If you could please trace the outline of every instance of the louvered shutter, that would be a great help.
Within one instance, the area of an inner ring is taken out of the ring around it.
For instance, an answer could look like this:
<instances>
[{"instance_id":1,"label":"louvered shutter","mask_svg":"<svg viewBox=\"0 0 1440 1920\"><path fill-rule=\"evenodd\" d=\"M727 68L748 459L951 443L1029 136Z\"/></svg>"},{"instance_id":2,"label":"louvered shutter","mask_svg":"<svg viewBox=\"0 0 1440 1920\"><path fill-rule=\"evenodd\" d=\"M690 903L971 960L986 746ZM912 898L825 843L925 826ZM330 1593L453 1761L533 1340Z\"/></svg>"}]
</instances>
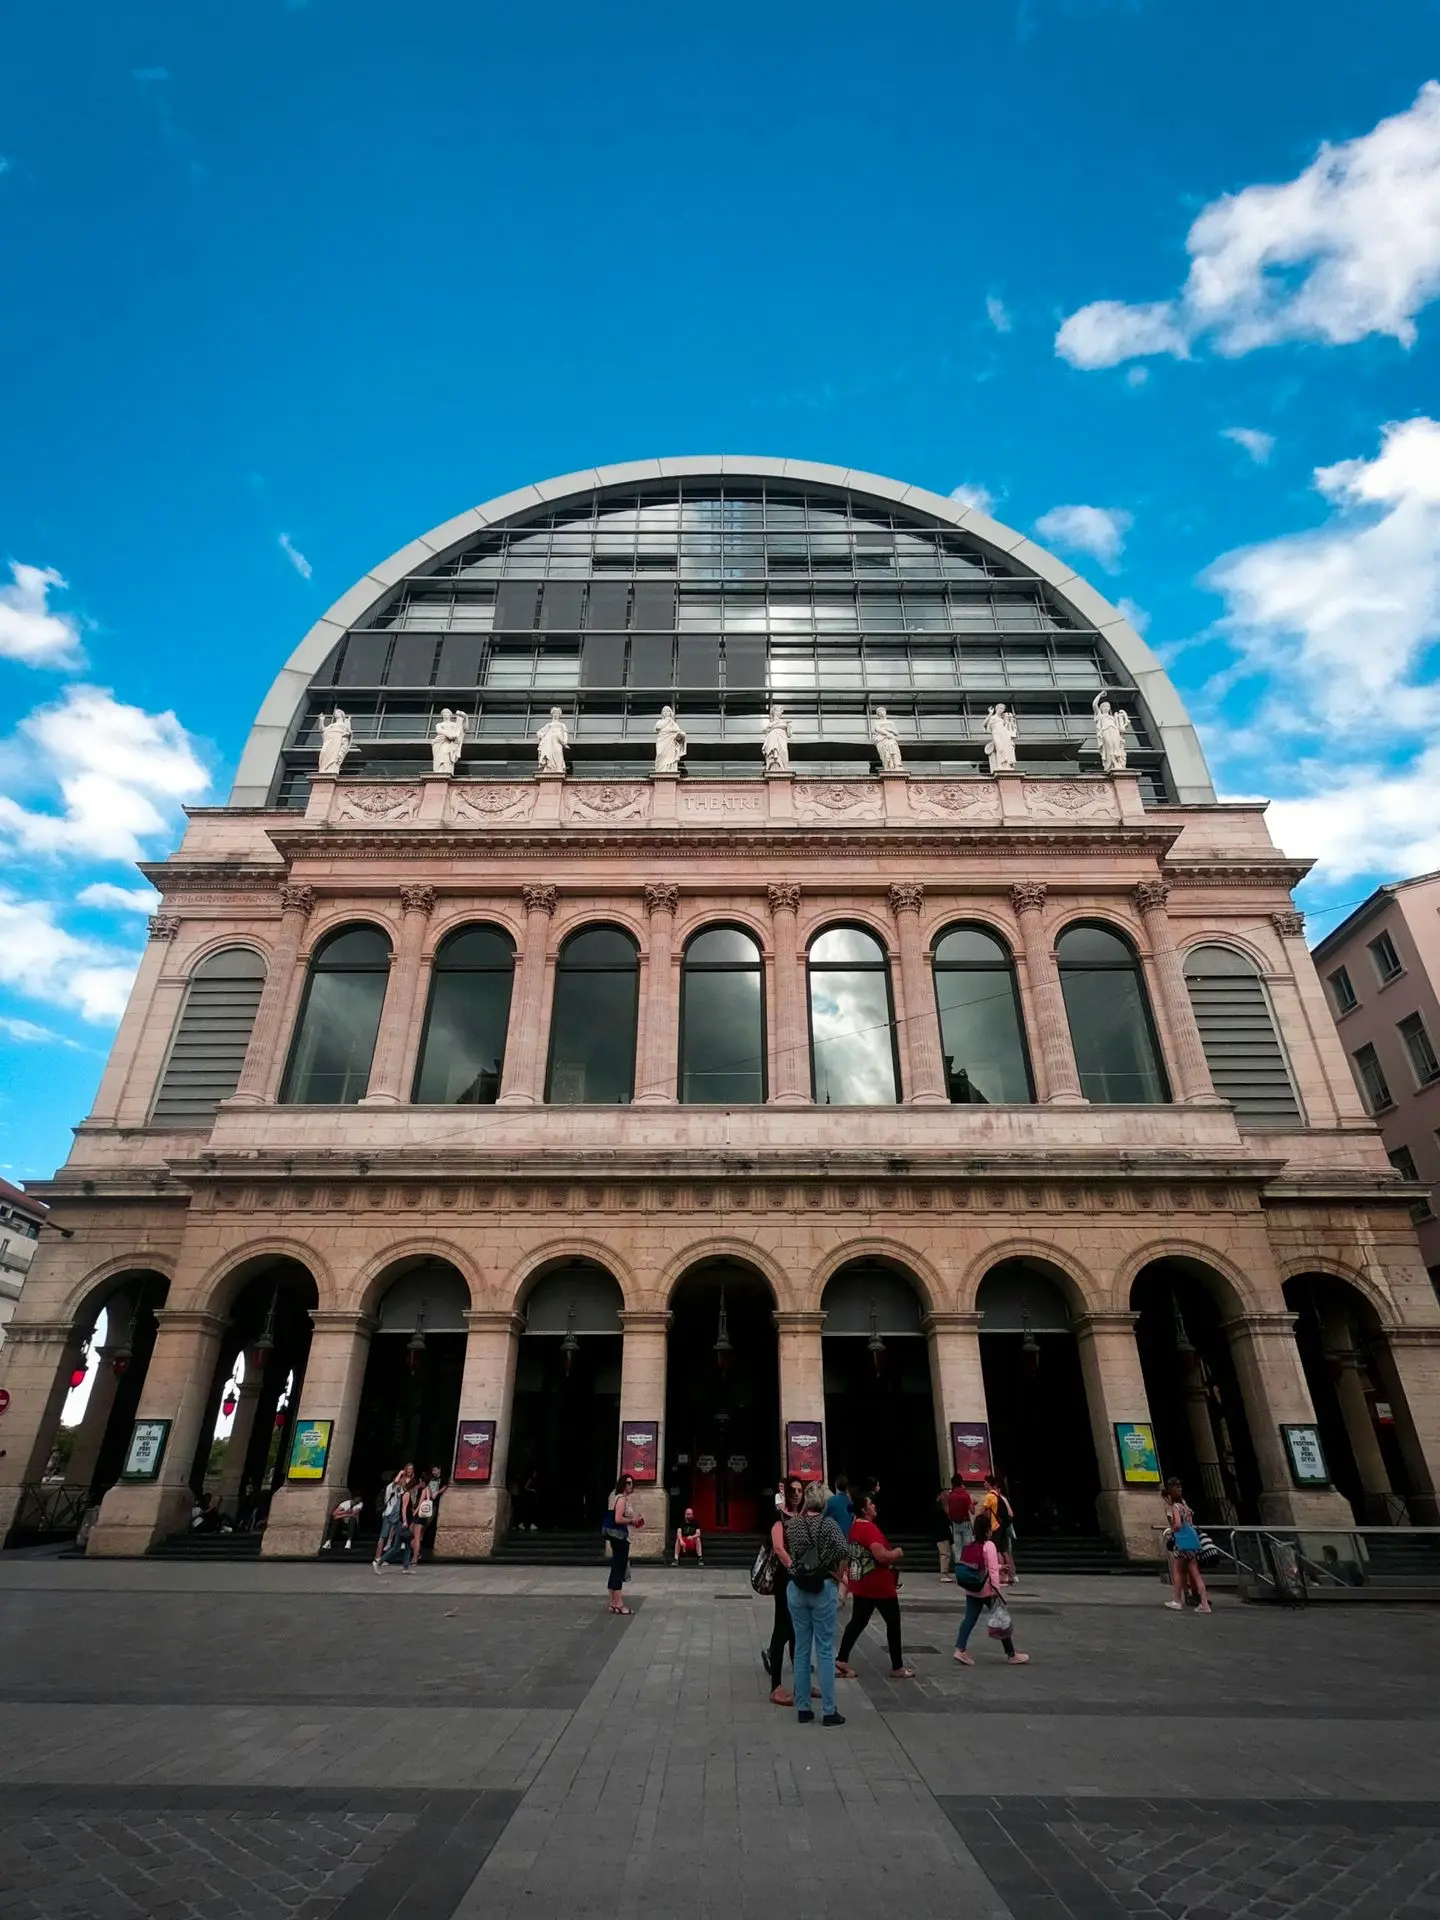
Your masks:
<instances>
[{"instance_id":1,"label":"louvered shutter","mask_svg":"<svg viewBox=\"0 0 1440 1920\"><path fill-rule=\"evenodd\" d=\"M263 959L250 949L232 948L213 955L199 967L191 980L153 1112L151 1124L185 1126L208 1123L220 1102L236 1090L264 984L265 971Z\"/></svg>"},{"instance_id":2,"label":"louvered shutter","mask_svg":"<svg viewBox=\"0 0 1440 1920\"><path fill-rule=\"evenodd\" d=\"M1233 1103L1238 1124L1252 1128L1293 1128L1304 1123L1262 980L1243 956L1226 947L1197 948L1185 957L1185 977L1211 1076L1217 1094Z\"/></svg>"}]
</instances>

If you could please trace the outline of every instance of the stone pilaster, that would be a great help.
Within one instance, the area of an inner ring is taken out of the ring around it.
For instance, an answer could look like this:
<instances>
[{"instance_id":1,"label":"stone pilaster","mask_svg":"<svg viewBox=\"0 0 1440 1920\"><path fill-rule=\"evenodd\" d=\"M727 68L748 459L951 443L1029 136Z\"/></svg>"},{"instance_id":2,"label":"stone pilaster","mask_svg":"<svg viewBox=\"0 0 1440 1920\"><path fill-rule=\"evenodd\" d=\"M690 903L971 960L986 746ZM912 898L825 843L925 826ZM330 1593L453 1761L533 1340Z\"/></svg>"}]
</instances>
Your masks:
<instances>
[{"instance_id":1,"label":"stone pilaster","mask_svg":"<svg viewBox=\"0 0 1440 1920\"><path fill-rule=\"evenodd\" d=\"M259 1369L247 1363L245 1375L237 1390L237 1404L215 1499L222 1512L234 1516L239 1500L249 1448L254 1432L264 1384L264 1375Z\"/></svg>"},{"instance_id":2,"label":"stone pilaster","mask_svg":"<svg viewBox=\"0 0 1440 1920\"><path fill-rule=\"evenodd\" d=\"M24 1485L41 1479L54 1444L71 1376L83 1353L82 1331L67 1323L25 1322L23 1305L7 1328L4 1348L0 1353L0 1381L10 1393L10 1403L0 1427L5 1456L0 1459L0 1544L12 1524Z\"/></svg>"},{"instance_id":3,"label":"stone pilaster","mask_svg":"<svg viewBox=\"0 0 1440 1920\"><path fill-rule=\"evenodd\" d=\"M517 966L509 1020L501 1090L496 1104L535 1105L543 1100L545 1045L549 1033L546 1012L547 959L550 922L557 905L557 890L551 885L535 884L522 887L521 892L526 911L524 939Z\"/></svg>"},{"instance_id":4,"label":"stone pilaster","mask_svg":"<svg viewBox=\"0 0 1440 1920\"><path fill-rule=\"evenodd\" d=\"M668 882L646 885L642 892L649 921L648 959L646 968L637 1081L636 1104L676 1104L679 1001L673 965L673 935L680 890Z\"/></svg>"},{"instance_id":5,"label":"stone pilaster","mask_svg":"<svg viewBox=\"0 0 1440 1920\"><path fill-rule=\"evenodd\" d=\"M452 1482L440 1503L433 1551L436 1559L489 1557L510 1526L510 1503L507 1482L509 1442L513 1420L514 1387L523 1317L507 1309L466 1311L467 1340L459 1416L461 1423L471 1420L494 1420L495 1430L489 1483Z\"/></svg>"},{"instance_id":6,"label":"stone pilaster","mask_svg":"<svg viewBox=\"0 0 1440 1920\"><path fill-rule=\"evenodd\" d=\"M1249 1432L1261 1479L1259 1510L1262 1523L1344 1528L1354 1523L1349 1503L1336 1489L1300 1489L1294 1485L1280 1427L1287 1424L1315 1424L1315 1415L1294 1335L1295 1315L1284 1312L1242 1315L1224 1324L1224 1331L1231 1344Z\"/></svg>"},{"instance_id":7,"label":"stone pilaster","mask_svg":"<svg viewBox=\"0 0 1440 1920\"><path fill-rule=\"evenodd\" d=\"M932 1312L925 1316L924 1327L927 1338L936 1426L937 1454L940 1477L938 1485L947 1487L955 1469L950 1429L952 1424L972 1421L989 1424L978 1334L982 1316L979 1312Z\"/></svg>"},{"instance_id":8,"label":"stone pilaster","mask_svg":"<svg viewBox=\"0 0 1440 1920\"><path fill-rule=\"evenodd\" d=\"M1389 1395L1409 1484L1407 1503L1412 1522L1417 1525L1440 1526L1440 1326L1408 1327L1388 1328L1375 1356L1382 1384Z\"/></svg>"},{"instance_id":9,"label":"stone pilaster","mask_svg":"<svg viewBox=\"0 0 1440 1920\"><path fill-rule=\"evenodd\" d=\"M1050 1104L1084 1104L1054 949L1045 932L1044 917L1047 889L1039 882L1021 882L1011 886L1010 897L1019 921L1030 1005L1033 1010L1036 1046L1031 1051L1040 1084L1037 1090L1041 1101Z\"/></svg>"},{"instance_id":10,"label":"stone pilaster","mask_svg":"<svg viewBox=\"0 0 1440 1920\"><path fill-rule=\"evenodd\" d=\"M668 1334L671 1318L669 1311L633 1310L619 1314L624 1332L620 1405L621 1449L627 1420L652 1420L658 1423L657 1463L658 1481L651 1487L637 1487L633 1505L645 1517L645 1527L632 1535L631 1550L635 1559L663 1559L667 1544L668 1499L666 1489L666 1443L665 1420L667 1381Z\"/></svg>"},{"instance_id":11,"label":"stone pilaster","mask_svg":"<svg viewBox=\"0 0 1440 1920\"><path fill-rule=\"evenodd\" d=\"M262 1543L263 1557L309 1555L318 1552L329 1512L349 1494L348 1476L363 1382L375 1323L369 1316L351 1311L312 1311L312 1337L299 1397L296 1422L323 1419L334 1421L324 1477L318 1482L286 1482L274 1494ZM358 1490L368 1497L370 1489Z\"/></svg>"},{"instance_id":12,"label":"stone pilaster","mask_svg":"<svg viewBox=\"0 0 1440 1920\"><path fill-rule=\"evenodd\" d=\"M1085 1314L1074 1323L1099 1474L1098 1519L1103 1529L1121 1541L1128 1556L1139 1559L1160 1558L1160 1527L1163 1517L1160 1487L1128 1487L1123 1480L1114 1429L1116 1422L1152 1422L1134 1330L1138 1315L1127 1312Z\"/></svg>"},{"instance_id":13,"label":"stone pilaster","mask_svg":"<svg viewBox=\"0 0 1440 1920\"><path fill-rule=\"evenodd\" d=\"M1167 910L1170 887L1161 880L1139 882L1133 894L1149 944L1162 1020L1170 1042L1169 1068L1175 1095L1183 1104L1222 1104L1214 1089Z\"/></svg>"},{"instance_id":14,"label":"stone pilaster","mask_svg":"<svg viewBox=\"0 0 1440 1920\"><path fill-rule=\"evenodd\" d=\"M769 1095L771 1104L807 1105L812 1101L804 956L798 948L799 885L779 882L766 888L773 929L774 979L774 1070Z\"/></svg>"},{"instance_id":15,"label":"stone pilaster","mask_svg":"<svg viewBox=\"0 0 1440 1920\"><path fill-rule=\"evenodd\" d=\"M367 1090L361 1105L395 1105L407 1099L409 1090L403 1084L403 1066L410 1051L419 1005L423 974L422 955L428 921L436 900L436 889L426 884L401 887L402 923L390 969Z\"/></svg>"},{"instance_id":16,"label":"stone pilaster","mask_svg":"<svg viewBox=\"0 0 1440 1920\"><path fill-rule=\"evenodd\" d=\"M787 1423L801 1421L823 1423L825 1408L821 1335L826 1317L824 1311L777 1311L772 1315L777 1331L780 1395L780 1442L782 1473L785 1469L785 1431ZM825 1432L826 1472L830 1473L830 1435Z\"/></svg>"},{"instance_id":17,"label":"stone pilaster","mask_svg":"<svg viewBox=\"0 0 1440 1920\"><path fill-rule=\"evenodd\" d=\"M298 1000L303 974L299 953L308 917L314 909L316 894L310 886L285 885L280 889L281 915L280 929L269 959L266 977L240 1078L230 1101L242 1105L263 1105L274 1101L283 1071L289 1027L289 1015Z\"/></svg>"},{"instance_id":18,"label":"stone pilaster","mask_svg":"<svg viewBox=\"0 0 1440 1920\"><path fill-rule=\"evenodd\" d=\"M888 902L896 923L904 1010L902 1057L905 1062L905 1099L913 1105L948 1105L937 1006L920 927L920 915L924 900L924 887L917 882L893 883L888 890Z\"/></svg>"}]
</instances>

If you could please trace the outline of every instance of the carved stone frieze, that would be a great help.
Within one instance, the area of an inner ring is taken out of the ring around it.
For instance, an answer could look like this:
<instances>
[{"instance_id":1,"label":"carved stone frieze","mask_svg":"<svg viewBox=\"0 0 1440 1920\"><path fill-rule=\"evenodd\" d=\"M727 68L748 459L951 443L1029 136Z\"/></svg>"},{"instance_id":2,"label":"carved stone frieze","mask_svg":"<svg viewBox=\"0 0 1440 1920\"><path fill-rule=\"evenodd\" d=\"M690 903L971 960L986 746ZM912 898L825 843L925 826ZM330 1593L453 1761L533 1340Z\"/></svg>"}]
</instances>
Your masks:
<instances>
[{"instance_id":1,"label":"carved stone frieze","mask_svg":"<svg viewBox=\"0 0 1440 1920\"><path fill-rule=\"evenodd\" d=\"M798 782L794 790L796 816L803 819L829 819L862 821L879 820L883 817L883 803L880 789L876 781Z\"/></svg>"},{"instance_id":2,"label":"carved stone frieze","mask_svg":"<svg viewBox=\"0 0 1440 1920\"><path fill-rule=\"evenodd\" d=\"M336 800L334 817L340 821L353 820L367 824L394 824L414 819L419 811L420 795L419 788L388 785L342 787Z\"/></svg>"},{"instance_id":3,"label":"carved stone frieze","mask_svg":"<svg viewBox=\"0 0 1440 1920\"><path fill-rule=\"evenodd\" d=\"M1114 817L1116 808L1110 783L1060 780L1027 780L1021 784L1027 812L1037 818L1080 820Z\"/></svg>"},{"instance_id":4,"label":"carved stone frieze","mask_svg":"<svg viewBox=\"0 0 1440 1920\"><path fill-rule=\"evenodd\" d=\"M927 780L913 781L908 792L912 811L935 817L991 822L1001 818L1001 799L993 782L976 781L943 782Z\"/></svg>"},{"instance_id":5,"label":"carved stone frieze","mask_svg":"<svg viewBox=\"0 0 1440 1920\"><path fill-rule=\"evenodd\" d=\"M650 817L651 791L649 784L622 782L582 782L569 784L565 791L565 811L567 819L574 821L639 821Z\"/></svg>"},{"instance_id":6,"label":"carved stone frieze","mask_svg":"<svg viewBox=\"0 0 1440 1920\"><path fill-rule=\"evenodd\" d=\"M681 808L686 816L694 818L761 818L766 810L766 795L762 792L740 792L683 786L680 790Z\"/></svg>"},{"instance_id":7,"label":"carved stone frieze","mask_svg":"<svg viewBox=\"0 0 1440 1920\"><path fill-rule=\"evenodd\" d=\"M525 820L530 819L535 803L535 788L531 785L501 782L475 781L454 788L449 795L449 817L455 823Z\"/></svg>"}]
</instances>

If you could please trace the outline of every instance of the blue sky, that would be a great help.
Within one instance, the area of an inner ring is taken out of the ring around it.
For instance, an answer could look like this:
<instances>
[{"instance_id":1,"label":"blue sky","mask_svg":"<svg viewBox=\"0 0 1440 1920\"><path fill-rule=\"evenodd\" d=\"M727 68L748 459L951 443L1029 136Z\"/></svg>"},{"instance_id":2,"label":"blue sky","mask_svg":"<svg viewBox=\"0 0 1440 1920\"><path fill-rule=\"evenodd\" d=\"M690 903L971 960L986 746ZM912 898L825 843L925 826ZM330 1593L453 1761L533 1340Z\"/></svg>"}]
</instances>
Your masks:
<instances>
[{"instance_id":1,"label":"blue sky","mask_svg":"<svg viewBox=\"0 0 1440 1920\"><path fill-rule=\"evenodd\" d=\"M663 4L505 9L428 0L247 0L244 6L82 3L12 16L0 80L0 231L8 273L0 314L0 1075L0 1169L13 1178L49 1173L87 1109L143 934L146 899L132 862L171 843L181 801L223 797L252 714L274 672L313 618L380 557L464 507L541 476L661 452L787 453L990 495L996 515L1045 539L1137 613L1192 705L1223 792L1273 795L1276 838L1324 863L1302 894L1317 933L1379 879L1440 864L1440 688L1440 92L1440 5L1394 0L1365 17L1330 0L1181 8L1162 0L1000 0L974 5L680 8Z\"/></svg>"}]
</instances>

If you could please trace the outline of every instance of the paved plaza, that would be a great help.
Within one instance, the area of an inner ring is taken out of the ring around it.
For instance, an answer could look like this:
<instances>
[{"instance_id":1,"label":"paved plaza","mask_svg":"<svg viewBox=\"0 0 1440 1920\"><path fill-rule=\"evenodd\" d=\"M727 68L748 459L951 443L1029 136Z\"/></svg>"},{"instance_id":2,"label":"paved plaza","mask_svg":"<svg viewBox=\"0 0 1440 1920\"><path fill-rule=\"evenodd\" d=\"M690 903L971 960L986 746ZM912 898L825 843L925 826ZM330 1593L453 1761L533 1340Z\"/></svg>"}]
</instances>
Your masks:
<instances>
[{"instance_id":1,"label":"paved plaza","mask_svg":"<svg viewBox=\"0 0 1440 1920\"><path fill-rule=\"evenodd\" d=\"M878 1621L859 1645L860 1679L840 1685L844 1728L805 1727L769 1703L757 1655L770 1619L740 1574L637 1569L630 1620L609 1620L596 1574L470 1567L373 1577L366 1564L201 1566L7 1557L0 1565L0 1912L6 1920L221 1920L583 1920L587 1915L820 1916L855 1910L972 1920L1226 1919L1431 1920L1440 1905L1440 1613L1416 1606L1268 1611L1221 1597L1210 1620L1165 1612L1157 1583L1129 1578L1028 1581L1015 1601L1017 1637L1034 1660L1014 1670L977 1638L973 1670L952 1664L958 1594L912 1569L901 1597L915 1682L891 1682Z\"/></svg>"}]
</instances>

